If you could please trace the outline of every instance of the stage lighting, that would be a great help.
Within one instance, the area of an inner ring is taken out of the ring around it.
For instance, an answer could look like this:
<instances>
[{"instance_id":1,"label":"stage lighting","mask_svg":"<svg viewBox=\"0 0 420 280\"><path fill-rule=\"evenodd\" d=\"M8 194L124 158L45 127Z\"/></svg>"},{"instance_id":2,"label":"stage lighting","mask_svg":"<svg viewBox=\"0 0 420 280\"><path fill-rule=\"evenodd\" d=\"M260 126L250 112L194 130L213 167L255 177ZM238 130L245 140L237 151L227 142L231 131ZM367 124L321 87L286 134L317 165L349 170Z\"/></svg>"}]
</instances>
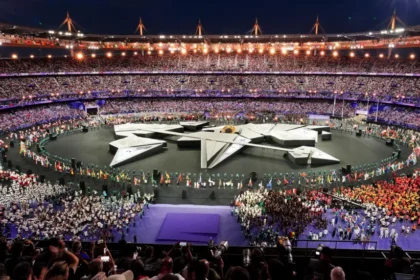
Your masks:
<instances>
[{"instance_id":1,"label":"stage lighting","mask_svg":"<svg viewBox=\"0 0 420 280\"><path fill-rule=\"evenodd\" d=\"M414 59L415 57L415 55L414 54L410 54L410 59Z\"/></svg>"},{"instance_id":2,"label":"stage lighting","mask_svg":"<svg viewBox=\"0 0 420 280\"><path fill-rule=\"evenodd\" d=\"M50 59L52 58L52 55L50 55L46 56Z\"/></svg>"},{"instance_id":3,"label":"stage lighting","mask_svg":"<svg viewBox=\"0 0 420 280\"><path fill-rule=\"evenodd\" d=\"M309 51L308 49L306 52L306 55L310 55L311 53L310 49Z\"/></svg>"},{"instance_id":4,"label":"stage lighting","mask_svg":"<svg viewBox=\"0 0 420 280\"><path fill-rule=\"evenodd\" d=\"M351 58L355 57L355 53L353 52L351 52L350 55L350 57L353 57Z\"/></svg>"},{"instance_id":5,"label":"stage lighting","mask_svg":"<svg viewBox=\"0 0 420 280\"><path fill-rule=\"evenodd\" d=\"M381 58L385 57L384 56L382 53L378 56Z\"/></svg>"},{"instance_id":6,"label":"stage lighting","mask_svg":"<svg viewBox=\"0 0 420 280\"><path fill-rule=\"evenodd\" d=\"M270 54L274 55L276 51L274 50L276 49L272 48L270 50Z\"/></svg>"},{"instance_id":7,"label":"stage lighting","mask_svg":"<svg viewBox=\"0 0 420 280\"><path fill-rule=\"evenodd\" d=\"M30 57L32 60L34 57L34 55L31 54Z\"/></svg>"},{"instance_id":8,"label":"stage lighting","mask_svg":"<svg viewBox=\"0 0 420 280\"><path fill-rule=\"evenodd\" d=\"M158 53L159 55L163 55L164 51L163 53L163 50L159 50Z\"/></svg>"},{"instance_id":9,"label":"stage lighting","mask_svg":"<svg viewBox=\"0 0 420 280\"><path fill-rule=\"evenodd\" d=\"M296 55L300 54L298 53L300 52L296 49L292 52Z\"/></svg>"},{"instance_id":10,"label":"stage lighting","mask_svg":"<svg viewBox=\"0 0 420 280\"><path fill-rule=\"evenodd\" d=\"M109 59L110 58L112 57L112 53L111 52L107 52L106 55Z\"/></svg>"},{"instance_id":11,"label":"stage lighting","mask_svg":"<svg viewBox=\"0 0 420 280\"><path fill-rule=\"evenodd\" d=\"M365 53L365 57L367 58L371 55L369 53Z\"/></svg>"},{"instance_id":12,"label":"stage lighting","mask_svg":"<svg viewBox=\"0 0 420 280\"><path fill-rule=\"evenodd\" d=\"M261 48L259 50L260 55L261 54L265 51Z\"/></svg>"},{"instance_id":13,"label":"stage lighting","mask_svg":"<svg viewBox=\"0 0 420 280\"><path fill-rule=\"evenodd\" d=\"M76 58L80 60L82 60L84 57L83 53L80 52L76 54Z\"/></svg>"},{"instance_id":14,"label":"stage lighting","mask_svg":"<svg viewBox=\"0 0 420 280\"><path fill-rule=\"evenodd\" d=\"M184 48L182 49L181 50L181 54L185 55L187 52L188 51Z\"/></svg>"},{"instance_id":15,"label":"stage lighting","mask_svg":"<svg viewBox=\"0 0 420 280\"><path fill-rule=\"evenodd\" d=\"M337 57L338 56L338 52L336 51L334 51L333 54L334 57Z\"/></svg>"},{"instance_id":16,"label":"stage lighting","mask_svg":"<svg viewBox=\"0 0 420 280\"><path fill-rule=\"evenodd\" d=\"M399 58L399 55L397 54L395 54L395 58Z\"/></svg>"},{"instance_id":17,"label":"stage lighting","mask_svg":"<svg viewBox=\"0 0 420 280\"><path fill-rule=\"evenodd\" d=\"M124 52L121 53L122 56L126 56L126 53Z\"/></svg>"},{"instance_id":18,"label":"stage lighting","mask_svg":"<svg viewBox=\"0 0 420 280\"><path fill-rule=\"evenodd\" d=\"M320 53L321 56L324 56L325 54L324 50L323 52L322 50Z\"/></svg>"},{"instance_id":19,"label":"stage lighting","mask_svg":"<svg viewBox=\"0 0 420 280\"><path fill-rule=\"evenodd\" d=\"M96 56L96 54L92 53L91 56L93 58L97 57Z\"/></svg>"},{"instance_id":20,"label":"stage lighting","mask_svg":"<svg viewBox=\"0 0 420 280\"><path fill-rule=\"evenodd\" d=\"M136 52L134 52L135 57L137 55L139 54Z\"/></svg>"},{"instance_id":21,"label":"stage lighting","mask_svg":"<svg viewBox=\"0 0 420 280\"><path fill-rule=\"evenodd\" d=\"M12 56L12 59L18 59L18 55L16 54L12 54L11 58Z\"/></svg>"}]
</instances>

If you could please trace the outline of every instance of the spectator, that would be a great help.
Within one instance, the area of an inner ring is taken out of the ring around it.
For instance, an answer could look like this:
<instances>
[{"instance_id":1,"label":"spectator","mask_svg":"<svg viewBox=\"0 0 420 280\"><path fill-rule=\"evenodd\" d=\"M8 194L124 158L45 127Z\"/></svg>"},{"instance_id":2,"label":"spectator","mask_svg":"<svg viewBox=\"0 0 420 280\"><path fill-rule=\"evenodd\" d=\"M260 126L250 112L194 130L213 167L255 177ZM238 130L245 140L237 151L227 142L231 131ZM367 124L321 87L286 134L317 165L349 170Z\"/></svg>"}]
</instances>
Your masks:
<instances>
[{"instance_id":1,"label":"spectator","mask_svg":"<svg viewBox=\"0 0 420 280\"><path fill-rule=\"evenodd\" d=\"M334 267L331 271L331 275L330 276L331 280L345 280L345 274L342 268L337 266L338 267Z\"/></svg>"},{"instance_id":2,"label":"spectator","mask_svg":"<svg viewBox=\"0 0 420 280\"><path fill-rule=\"evenodd\" d=\"M131 270L127 270L121 274L116 274L112 275L107 278L109 280L132 280L134 279L134 275L132 271Z\"/></svg>"},{"instance_id":3,"label":"spectator","mask_svg":"<svg viewBox=\"0 0 420 280\"><path fill-rule=\"evenodd\" d=\"M388 276L389 275L393 273L409 273L411 272L410 267L411 261L407 256L406 258L405 253L401 247L398 246L392 247L389 258L385 261L385 270Z\"/></svg>"},{"instance_id":4,"label":"spectator","mask_svg":"<svg viewBox=\"0 0 420 280\"><path fill-rule=\"evenodd\" d=\"M26 262L21 262L15 267L14 271L13 276L14 274L13 280L32 280L32 268L30 263Z\"/></svg>"},{"instance_id":5,"label":"spectator","mask_svg":"<svg viewBox=\"0 0 420 280\"><path fill-rule=\"evenodd\" d=\"M103 265L102 261L98 258L97 258L93 260L88 264L88 271L89 275L87 276L82 277L81 280L90 280L92 279L99 274L102 274L106 279L106 276L104 272L103 271Z\"/></svg>"},{"instance_id":6,"label":"spectator","mask_svg":"<svg viewBox=\"0 0 420 280\"><path fill-rule=\"evenodd\" d=\"M47 280L68 280L68 279L72 280L74 275L74 271L70 270L68 265L67 262L63 261L56 261L58 262L54 262L46 274L44 279Z\"/></svg>"},{"instance_id":7,"label":"spectator","mask_svg":"<svg viewBox=\"0 0 420 280\"><path fill-rule=\"evenodd\" d=\"M281 261L277 259L269 259L271 260L267 261L267 273L268 279L272 280L281 279L290 279L288 275L285 267Z\"/></svg>"},{"instance_id":8,"label":"spectator","mask_svg":"<svg viewBox=\"0 0 420 280\"><path fill-rule=\"evenodd\" d=\"M181 275L177 274L173 274L173 262L172 258L168 257L165 257L161 262L159 274L151 278L153 280L161 280L164 276L169 274L172 275L176 276L178 279L178 280L182 280L184 279Z\"/></svg>"},{"instance_id":9,"label":"spectator","mask_svg":"<svg viewBox=\"0 0 420 280\"><path fill-rule=\"evenodd\" d=\"M319 259L313 259L315 258L310 259L310 262L307 271L307 279L322 279L326 280L331 278L330 277L331 271L334 267L331 262L332 253L330 248L326 246L324 246L321 250Z\"/></svg>"},{"instance_id":10,"label":"spectator","mask_svg":"<svg viewBox=\"0 0 420 280\"><path fill-rule=\"evenodd\" d=\"M130 269L133 273L134 277L134 280L139 280L147 278L147 276L145 276L144 266L143 262L139 259L135 259L130 262Z\"/></svg>"},{"instance_id":11,"label":"spectator","mask_svg":"<svg viewBox=\"0 0 420 280\"><path fill-rule=\"evenodd\" d=\"M3 263L0 263L0 280L8 280L11 278L8 276L7 275L6 269Z\"/></svg>"},{"instance_id":12,"label":"spectator","mask_svg":"<svg viewBox=\"0 0 420 280\"><path fill-rule=\"evenodd\" d=\"M237 266L236 266L229 269L226 274L226 280L247 280L252 279L254 278L250 278L250 276L247 270L244 268Z\"/></svg>"},{"instance_id":13,"label":"spectator","mask_svg":"<svg viewBox=\"0 0 420 280\"><path fill-rule=\"evenodd\" d=\"M21 262L27 262L31 263L33 258L29 257L22 257L22 255L24 247L23 243L19 241L15 241L12 246L11 249L11 257L7 259L6 258L5 265L8 277L12 277L16 266Z\"/></svg>"}]
</instances>

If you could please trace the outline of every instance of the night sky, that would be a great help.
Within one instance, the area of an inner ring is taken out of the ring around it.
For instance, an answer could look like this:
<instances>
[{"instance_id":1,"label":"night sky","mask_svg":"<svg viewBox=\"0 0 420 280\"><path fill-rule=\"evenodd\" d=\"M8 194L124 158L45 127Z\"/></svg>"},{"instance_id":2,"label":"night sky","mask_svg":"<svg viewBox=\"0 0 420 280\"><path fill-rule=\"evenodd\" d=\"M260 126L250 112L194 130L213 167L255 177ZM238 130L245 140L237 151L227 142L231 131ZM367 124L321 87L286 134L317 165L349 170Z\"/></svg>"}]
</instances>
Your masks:
<instances>
[{"instance_id":1,"label":"night sky","mask_svg":"<svg viewBox=\"0 0 420 280\"><path fill-rule=\"evenodd\" d=\"M134 34L140 15L147 29L147 34L193 34L199 17L205 29L205 34L244 34L250 30L257 16L264 34L298 33L308 34L318 14L322 25L327 33L351 32L376 30L385 28L389 18L396 6L398 16L408 25L420 25L420 0L281 0L241 0L216 0L208 1L186 0L39 0L0 0L0 21L29 26L56 29L64 19L67 9L83 33L115 34Z\"/></svg>"}]
</instances>

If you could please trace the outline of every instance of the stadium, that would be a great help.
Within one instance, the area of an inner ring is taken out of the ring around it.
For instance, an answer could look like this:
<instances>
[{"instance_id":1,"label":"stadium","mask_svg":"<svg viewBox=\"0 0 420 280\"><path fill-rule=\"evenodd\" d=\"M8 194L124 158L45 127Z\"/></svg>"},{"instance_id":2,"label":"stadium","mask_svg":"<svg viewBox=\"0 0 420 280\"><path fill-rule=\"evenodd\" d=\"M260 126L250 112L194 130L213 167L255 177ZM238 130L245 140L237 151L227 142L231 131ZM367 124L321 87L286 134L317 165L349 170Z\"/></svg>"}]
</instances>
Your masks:
<instances>
[{"instance_id":1,"label":"stadium","mask_svg":"<svg viewBox=\"0 0 420 280\"><path fill-rule=\"evenodd\" d=\"M140 18L135 35L102 35L79 31L69 12L59 29L50 29L0 23L0 51L7 56L0 59L0 193L2 247L0 273L13 279L87 278L164 279L301 279L417 279L420 253L420 168L418 164L420 128L420 26L405 26L394 11L384 28L373 31L333 34L324 33L318 17L310 34L263 34L257 19L247 35L207 35L200 20L193 35L150 35Z\"/></svg>"}]
</instances>

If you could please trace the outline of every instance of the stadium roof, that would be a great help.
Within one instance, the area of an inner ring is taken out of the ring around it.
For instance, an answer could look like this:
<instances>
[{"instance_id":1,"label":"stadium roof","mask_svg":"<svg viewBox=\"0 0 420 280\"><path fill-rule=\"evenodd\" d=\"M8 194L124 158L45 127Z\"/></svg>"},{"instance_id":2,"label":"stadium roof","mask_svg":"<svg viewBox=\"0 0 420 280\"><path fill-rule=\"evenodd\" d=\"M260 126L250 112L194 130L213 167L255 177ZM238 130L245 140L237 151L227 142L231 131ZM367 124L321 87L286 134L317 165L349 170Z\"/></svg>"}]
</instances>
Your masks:
<instances>
[{"instance_id":1,"label":"stadium roof","mask_svg":"<svg viewBox=\"0 0 420 280\"><path fill-rule=\"evenodd\" d=\"M256 35L252 34L241 34L231 35L227 34L209 35L202 35L202 36L190 34L180 35L161 34L157 35L136 35L86 34L79 32L71 32L59 30L51 30L36 28L20 26L4 23L0 23L0 33L4 35L10 35L48 39L71 40L75 40L81 42L123 42L127 43L140 42L138 43L173 42L198 43L198 42L219 43L263 43L292 42L325 42L348 41L373 40L393 39L404 38L414 36L420 36L420 26L397 28L394 30L386 30L362 32L350 33L328 34L260 34Z\"/></svg>"}]
</instances>

